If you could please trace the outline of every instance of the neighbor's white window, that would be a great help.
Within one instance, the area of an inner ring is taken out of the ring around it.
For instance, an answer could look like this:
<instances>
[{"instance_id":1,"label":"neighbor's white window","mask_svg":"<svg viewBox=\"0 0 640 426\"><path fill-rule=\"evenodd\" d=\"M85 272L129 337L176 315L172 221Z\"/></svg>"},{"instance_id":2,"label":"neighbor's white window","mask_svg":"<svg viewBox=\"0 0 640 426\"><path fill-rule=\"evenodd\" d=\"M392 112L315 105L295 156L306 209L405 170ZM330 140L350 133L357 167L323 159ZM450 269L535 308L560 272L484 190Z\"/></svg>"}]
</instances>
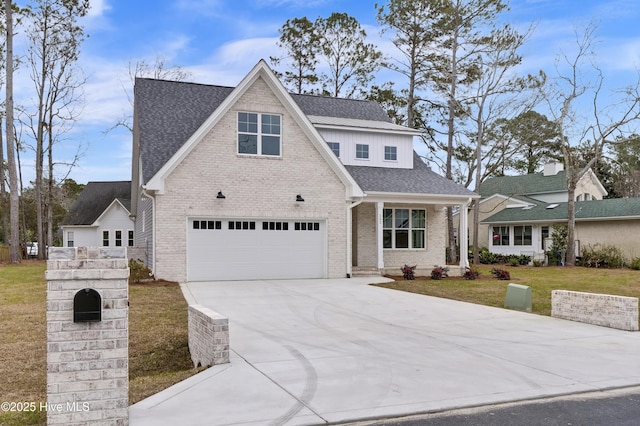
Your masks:
<instances>
[{"instance_id":1,"label":"neighbor's white window","mask_svg":"<svg viewBox=\"0 0 640 426\"><path fill-rule=\"evenodd\" d=\"M67 234L67 247L74 247L74 232L72 231L68 231Z\"/></svg>"},{"instance_id":2,"label":"neighbor's white window","mask_svg":"<svg viewBox=\"0 0 640 426\"><path fill-rule=\"evenodd\" d=\"M426 246L426 211L423 209L383 209L383 247L389 249L424 249Z\"/></svg>"},{"instance_id":3,"label":"neighbor's white window","mask_svg":"<svg viewBox=\"0 0 640 426\"><path fill-rule=\"evenodd\" d=\"M116 230L115 233L115 246L119 247L122 246L122 231L120 230Z\"/></svg>"},{"instance_id":4,"label":"neighbor's white window","mask_svg":"<svg viewBox=\"0 0 640 426\"><path fill-rule=\"evenodd\" d=\"M369 145L365 144L356 144L356 158L359 159L369 159Z\"/></svg>"},{"instance_id":5,"label":"neighbor's white window","mask_svg":"<svg viewBox=\"0 0 640 426\"><path fill-rule=\"evenodd\" d=\"M494 246L508 246L510 238L509 237L509 226L493 226L493 233L492 242Z\"/></svg>"},{"instance_id":6,"label":"neighbor's white window","mask_svg":"<svg viewBox=\"0 0 640 426\"><path fill-rule=\"evenodd\" d=\"M281 156L281 117L278 115L238 112L238 153L241 154L267 156Z\"/></svg>"},{"instance_id":7,"label":"neighbor's white window","mask_svg":"<svg viewBox=\"0 0 640 426\"><path fill-rule=\"evenodd\" d=\"M384 159L388 161L397 161L397 147L393 146L385 146L384 149Z\"/></svg>"},{"instance_id":8,"label":"neighbor's white window","mask_svg":"<svg viewBox=\"0 0 640 426\"><path fill-rule=\"evenodd\" d=\"M102 239L103 239L102 245L106 247L107 246L109 246L110 241L109 232L108 230L104 230L102 234L103 235Z\"/></svg>"},{"instance_id":9,"label":"neighbor's white window","mask_svg":"<svg viewBox=\"0 0 640 426\"><path fill-rule=\"evenodd\" d=\"M132 230L128 230L128 246L130 246L130 247L134 245L134 231Z\"/></svg>"},{"instance_id":10,"label":"neighbor's white window","mask_svg":"<svg viewBox=\"0 0 640 426\"><path fill-rule=\"evenodd\" d=\"M519 246L532 246L532 226L514 226L514 245Z\"/></svg>"}]
</instances>

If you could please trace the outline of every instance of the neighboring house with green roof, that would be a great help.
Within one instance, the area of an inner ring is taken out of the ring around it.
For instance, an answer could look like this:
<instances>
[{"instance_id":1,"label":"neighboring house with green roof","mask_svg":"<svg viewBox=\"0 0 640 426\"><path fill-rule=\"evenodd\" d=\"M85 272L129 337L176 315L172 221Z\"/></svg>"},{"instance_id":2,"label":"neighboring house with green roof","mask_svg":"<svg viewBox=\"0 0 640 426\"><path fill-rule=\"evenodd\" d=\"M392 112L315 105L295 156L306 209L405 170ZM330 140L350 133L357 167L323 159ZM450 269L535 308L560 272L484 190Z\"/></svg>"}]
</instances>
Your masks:
<instances>
[{"instance_id":1,"label":"neighboring house with green roof","mask_svg":"<svg viewBox=\"0 0 640 426\"><path fill-rule=\"evenodd\" d=\"M520 176L509 176L490 178L481 185L479 245L488 247L493 253L512 254L527 254L536 259L543 259L554 224L568 223L568 195L565 172L559 163L546 164L544 172ZM598 243L616 246L629 258L637 257L640 253L637 238L632 237L640 230L640 198L602 199L608 194L593 172L589 170L578 183L576 190L576 252L579 257L581 248Z\"/></svg>"}]
</instances>

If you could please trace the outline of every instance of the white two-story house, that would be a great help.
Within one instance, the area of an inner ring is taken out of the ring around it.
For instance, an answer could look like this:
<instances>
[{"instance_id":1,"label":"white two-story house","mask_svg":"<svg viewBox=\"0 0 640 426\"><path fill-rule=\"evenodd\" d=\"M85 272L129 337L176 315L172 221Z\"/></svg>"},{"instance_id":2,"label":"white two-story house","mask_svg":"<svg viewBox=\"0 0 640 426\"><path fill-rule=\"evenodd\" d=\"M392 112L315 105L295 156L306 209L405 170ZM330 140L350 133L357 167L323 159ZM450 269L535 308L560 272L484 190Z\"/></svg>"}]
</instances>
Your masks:
<instances>
[{"instance_id":1,"label":"white two-story house","mask_svg":"<svg viewBox=\"0 0 640 426\"><path fill-rule=\"evenodd\" d=\"M434 173L413 151L414 130L393 124L377 102L290 94L263 60L258 63L236 87L227 87L147 79L136 79L135 96L132 187L136 245L148 247L149 263L157 277L179 281L349 277L362 271L399 274L404 263L426 271L445 262L445 207L454 206L466 207L476 194Z\"/></svg>"}]
</instances>

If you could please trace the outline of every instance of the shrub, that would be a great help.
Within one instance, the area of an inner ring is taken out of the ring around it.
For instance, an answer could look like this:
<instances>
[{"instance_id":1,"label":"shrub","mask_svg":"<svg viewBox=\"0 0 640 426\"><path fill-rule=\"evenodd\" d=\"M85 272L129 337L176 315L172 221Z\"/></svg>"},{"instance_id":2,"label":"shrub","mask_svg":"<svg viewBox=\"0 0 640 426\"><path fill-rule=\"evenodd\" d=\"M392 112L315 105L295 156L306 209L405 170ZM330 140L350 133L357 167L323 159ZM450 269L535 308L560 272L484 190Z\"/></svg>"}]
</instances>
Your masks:
<instances>
[{"instance_id":1,"label":"shrub","mask_svg":"<svg viewBox=\"0 0 640 426\"><path fill-rule=\"evenodd\" d=\"M143 280L154 279L151 270L147 267L146 267L141 259L129 259L129 266L130 271L129 282L139 283Z\"/></svg>"},{"instance_id":2,"label":"shrub","mask_svg":"<svg viewBox=\"0 0 640 426\"><path fill-rule=\"evenodd\" d=\"M417 266L418 265L413 266L409 266L405 264L401 269L403 273L403 276L405 280L414 280L415 276L414 272Z\"/></svg>"},{"instance_id":3,"label":"shrub","mask_svg":"<svg viewBox=\"0 0 640 426\"><path fill-rule=\"evenodd\" d=\"M478 271L470 268L466 268L464 275L463 273L463 278L469 280L474 280L480 275Z\"/></svg>"},{"instance_id":4,"label":"shrub","mask_svg":"<svg viewBox=\"0 0 640 426\"><path fill-rule=\"evenodd\" d=\"M635 270L640 270L640 257L637 257L632 260L629 266L630 269Z\"/></svg>"},{"instance_id":5,"label":"shrub","mask_svg":"<svg viewBox=\"0 0 640 426\"><path fill-rule=\"evenodd\" d=\"M624 266L625 260L620 249L618 247L610 245L602 245L597 243L593 245L587 245L582 251L581 261L583 266L590 267L619 268Z\"/></svg>"},{"instance_id":6,"label":"shrub","mask_svg":"<svg viewBox=\"0 0 640 426\"><path fill-rule=\"evenodd\" d=\"M493 276L500 280L510 280L510 274L508 271L500 269L494 268L491 271L491 272Z\"/></svg>"},{"instance_id":7,"label":"shrub","mask_svg":"<svg viewBox=\"0 0 640 426\"><path fill-rule=\"evenodd\" d=\"M431 279L436 280L440 280L440 279L448 276L449 267L444 267L438 266L436 265L432 271L431 274Z\"/></svg>"},{"instance_id":8,"label":"shrub","mask_svg":"<svg viewBox=\"0 0 640 426\"><path fill-rule=\"evenodd\" d=\"M537 260L533 260L533 266L536 267L541 267L543 263L541 261Z\"/></svg>"},{"instance_id":9,"label":"shrub","mask_svg":"<svg viewBox=\"0 0 640 426\"><path fill-rule=\"evenodd\" d=\"M515 257L510 257L509 260L509 265L513 267L516 267L520 265L519 260Z\"/></svg>"}]
</instances>

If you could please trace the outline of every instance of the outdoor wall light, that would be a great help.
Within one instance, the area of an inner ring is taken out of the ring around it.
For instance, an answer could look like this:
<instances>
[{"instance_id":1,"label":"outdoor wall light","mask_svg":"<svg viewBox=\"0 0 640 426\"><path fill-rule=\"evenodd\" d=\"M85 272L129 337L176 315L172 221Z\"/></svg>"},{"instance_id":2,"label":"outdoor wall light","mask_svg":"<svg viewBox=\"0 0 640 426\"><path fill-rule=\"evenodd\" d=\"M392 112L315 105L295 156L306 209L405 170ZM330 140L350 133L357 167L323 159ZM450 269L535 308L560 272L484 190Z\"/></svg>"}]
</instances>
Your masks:
<instances>
[{"instance_id":1,"label":"outdoor wall light","mask_svg":"<svg viewBox=\"0 0 640 426\"><path fill-rule=\"evenodd\" d=\"M297 195L296 196L296 202L303 202L305 201L303 197L299 194Z\"/></svg>"},{"instance_id":2,"label":"outdoor wall light","mask_svg":"<svg viewBox=\"0 0 640 426\"><path fill-rule=\"evenodd\" d=\"M219 199L225 199L226 197L220 190L217 194L216 198Z\"/></svg>"}]
</instances>

